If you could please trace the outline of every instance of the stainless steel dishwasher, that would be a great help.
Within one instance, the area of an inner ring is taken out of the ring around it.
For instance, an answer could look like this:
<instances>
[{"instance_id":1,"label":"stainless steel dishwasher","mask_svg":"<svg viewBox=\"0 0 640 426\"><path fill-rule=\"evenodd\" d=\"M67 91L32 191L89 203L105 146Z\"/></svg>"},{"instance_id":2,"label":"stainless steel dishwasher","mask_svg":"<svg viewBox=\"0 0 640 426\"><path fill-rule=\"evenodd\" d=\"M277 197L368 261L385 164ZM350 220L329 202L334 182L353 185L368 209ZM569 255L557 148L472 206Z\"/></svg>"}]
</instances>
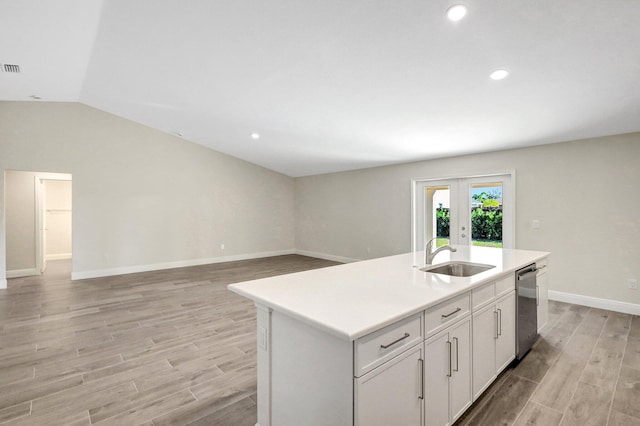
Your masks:
<instances>
[{"instance_id":1,"label":"stainless steel dishwasher","mask_svg":"<svg viewBox=\"0 0 640 426\"><path fill-rule=\"evenodd\" d=\"M537 289L536 278L538 270L535 263L516 271L516 285L517 301L516 305L517 323L516 356L518 360L522 359L535 342L538 336L537 329Z\"/></svg>"}]
</instances>

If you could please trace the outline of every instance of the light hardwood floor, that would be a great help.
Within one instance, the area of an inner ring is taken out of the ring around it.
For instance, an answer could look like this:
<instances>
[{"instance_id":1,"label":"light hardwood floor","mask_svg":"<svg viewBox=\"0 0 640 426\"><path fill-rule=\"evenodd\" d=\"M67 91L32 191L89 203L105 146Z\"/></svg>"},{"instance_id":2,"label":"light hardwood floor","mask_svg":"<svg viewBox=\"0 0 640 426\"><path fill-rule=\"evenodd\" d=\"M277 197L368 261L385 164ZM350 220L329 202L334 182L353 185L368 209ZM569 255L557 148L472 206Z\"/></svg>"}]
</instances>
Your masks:
<instances>
[{"instance_id":1,"label":"light hardwood floor","mask_svg":"<svg viewBox=\"0 0 640 426\"><path fill-rule=\"evenodd\" d=\"M640 426L640 317L592 308L550 301L550 319L533 348L520 363L507 369L459 421L454 426L489 425L529 425L552 426L556 425L605 426Z\"/></svg>"},{"instance_id":2,"label":"light hardwood floor","mask_svg":"<svg viewBox=\"0 0 640 426\"><path fill-rule=\"evenodd\" d=\"M9 280L9 289L0 291L0 425L139 425L185 425L254 426L256 417L255 330L255 308L251 303L225 289L229 283L326 266L336 263L299 256L278 257L70 282L70 262L52 261L45 276ZM455 425L640 425L640 317L566 304L550 302L550 321L533 349L520 364L507 370Z\"/></svg>"},{"instance_id":3,"label":"light hardwood floor","mask_svg":"<svg viewBox=\"0 0 640 426\"><path fill-rule=\"evenodd\" d=\"M0 290L0 423L10 425L189 425L254 426L256 419L255 307L251 302L227 290L226 285L235 282L334 265L337 263L301 256L281 256L270 258L210 265L71 282L69 261L50 262L45 276L9 279L8 290Z\"/></svg>"}]
</instances>

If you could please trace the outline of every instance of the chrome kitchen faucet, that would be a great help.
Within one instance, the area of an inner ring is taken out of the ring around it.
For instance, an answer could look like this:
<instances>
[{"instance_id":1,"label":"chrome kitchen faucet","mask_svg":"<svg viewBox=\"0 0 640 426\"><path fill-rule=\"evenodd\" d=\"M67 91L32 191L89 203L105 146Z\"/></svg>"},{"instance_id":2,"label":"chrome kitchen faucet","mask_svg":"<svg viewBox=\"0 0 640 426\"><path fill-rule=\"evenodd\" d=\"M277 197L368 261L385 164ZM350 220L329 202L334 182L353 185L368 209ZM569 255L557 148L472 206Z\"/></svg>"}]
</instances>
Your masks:
<instances>
[{"instance_id":1,"label":"chrome kitchen faucet","mask_svg":"<svg viewBox=\"0 0 640 426\"><path fill-rule=\"evenodd\" d=\"M445 245L436 249L436 250L432 252L432 248L433 242L438 237L434 237L426 243L425 250L425 264L430 265L432 262L434 257L441 251L445 250L449 250L456 253L457 249L449 245Z\"/></svg>"}]
</instances>

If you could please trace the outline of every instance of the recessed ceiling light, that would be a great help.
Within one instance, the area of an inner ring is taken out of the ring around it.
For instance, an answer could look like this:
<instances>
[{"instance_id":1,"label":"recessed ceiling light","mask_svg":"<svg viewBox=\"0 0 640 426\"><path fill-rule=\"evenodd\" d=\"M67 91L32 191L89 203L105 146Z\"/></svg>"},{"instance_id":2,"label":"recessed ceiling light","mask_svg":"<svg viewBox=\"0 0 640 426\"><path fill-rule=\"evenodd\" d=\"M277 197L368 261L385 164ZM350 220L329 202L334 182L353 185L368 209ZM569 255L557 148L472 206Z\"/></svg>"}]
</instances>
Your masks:
<instances>
[{"instance_id":1,"label":"recessed ceiling light","mask_svg":"<svg viewBox=\"0 0 640 426\"><path fill-rule=\"evenodd\" d=\"M260 138L260 134L253 132L255 133L251 133L251 135L250 135L252 139L256 140Z\"/></svg>"},{"instance_id":2,"label":"recessed ceiling light","mask_svg":"<svg viewBox=\"0 0 640 426\"><path fill-rule=\"evenodd\" d=\"M183 137L184 135L183 133L179 131L175 131L174 134L179 137Z\"/></svg>"},{"instance_id":3,"label":"recessed ceiling light","mask_svg":"<svg viewBox=\"0 0 640 426\"><path fill-rule=\"evenodd\" d=\"M39 100L42 99L40 96L36 95L30 95L30 98L35 100Z\"/></svg>"},{"instance_id":4,"label":"recessed ceiling light","mask_svg":"<svg viewBox=\"0 0 640 426\"><path fill-rule=\"evenodd\" d=\"M447 15L448 19L455 22L461 20L466 15L467 11L467 7L463 5L458 4L458 5L451 6L447 11Z\"/></svg>"},{"instance_id":5,"label":"recessed ceiling light","mask_svg":"<svg viewBox=\"0 0 640 426\"><path fill-rule=\"evenodd\" d=\"M503 69L499 69L494 71L490 74L490 78L494 80L501 80L505 78L509 75L509 72L507 70Z\"/></svg>"}]
</instances>

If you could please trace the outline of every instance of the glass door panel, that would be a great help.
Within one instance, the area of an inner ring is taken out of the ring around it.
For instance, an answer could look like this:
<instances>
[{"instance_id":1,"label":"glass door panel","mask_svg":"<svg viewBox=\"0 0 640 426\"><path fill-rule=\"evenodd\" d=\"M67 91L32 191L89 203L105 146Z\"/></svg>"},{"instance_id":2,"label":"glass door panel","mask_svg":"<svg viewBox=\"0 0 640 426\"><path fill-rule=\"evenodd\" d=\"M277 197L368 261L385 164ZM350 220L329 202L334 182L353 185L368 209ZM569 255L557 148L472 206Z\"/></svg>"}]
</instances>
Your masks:
<instances>
[{"instance_id":1,"label":"glass door panel","mask_svg":"<svg viewBox=\"0 0 640 426\"><path fill-rule=\"evenodd\" d=\"M470 214L471 245L476 246L482 246L503 248L503 187L502 182L490 182L486 183L470 184L469 196Z\"/></svg>"},{"instance_id":2,"label":"glass door panel","mask_svg":"<svg viewBox=\"0 0 640 426\"><path fill-rule=\"evenodd\" d=\"M450 243L450 195L451 191L449 186L443 186L441 187L429 187L426 189L427 211L428 219L427 217L428 228L425 237L426 241L437 236L435 247L439 247Z\"/></svg>"},{"instance_id":3,"label":"glass door panel","mask_svg":"<svg viewBox=\"0 0 640 426\"><path fill-rule=\"evenodd\" d=\"M514 248L514 231L513 227L515 210L512 178L510 174L459 179L460 193L458 209L460 229L460 244L501 248Z\"/></svg>"},{"instance_id":4,"label":"glass door panel","mask_svg":"<svg viewBox=\"0 0 640 426\"><path fill-rule=\"evenodd\" d=\"M444 245L457 243L456 227L457 219L455 212L455 204L451 202L457 198L457 183L453 181L425 181L423 182L415 182L414 188L413 231L413 245L414 251L422 251L429 240L436 238L436 248Z\"/></svg>"}]
</instances>

